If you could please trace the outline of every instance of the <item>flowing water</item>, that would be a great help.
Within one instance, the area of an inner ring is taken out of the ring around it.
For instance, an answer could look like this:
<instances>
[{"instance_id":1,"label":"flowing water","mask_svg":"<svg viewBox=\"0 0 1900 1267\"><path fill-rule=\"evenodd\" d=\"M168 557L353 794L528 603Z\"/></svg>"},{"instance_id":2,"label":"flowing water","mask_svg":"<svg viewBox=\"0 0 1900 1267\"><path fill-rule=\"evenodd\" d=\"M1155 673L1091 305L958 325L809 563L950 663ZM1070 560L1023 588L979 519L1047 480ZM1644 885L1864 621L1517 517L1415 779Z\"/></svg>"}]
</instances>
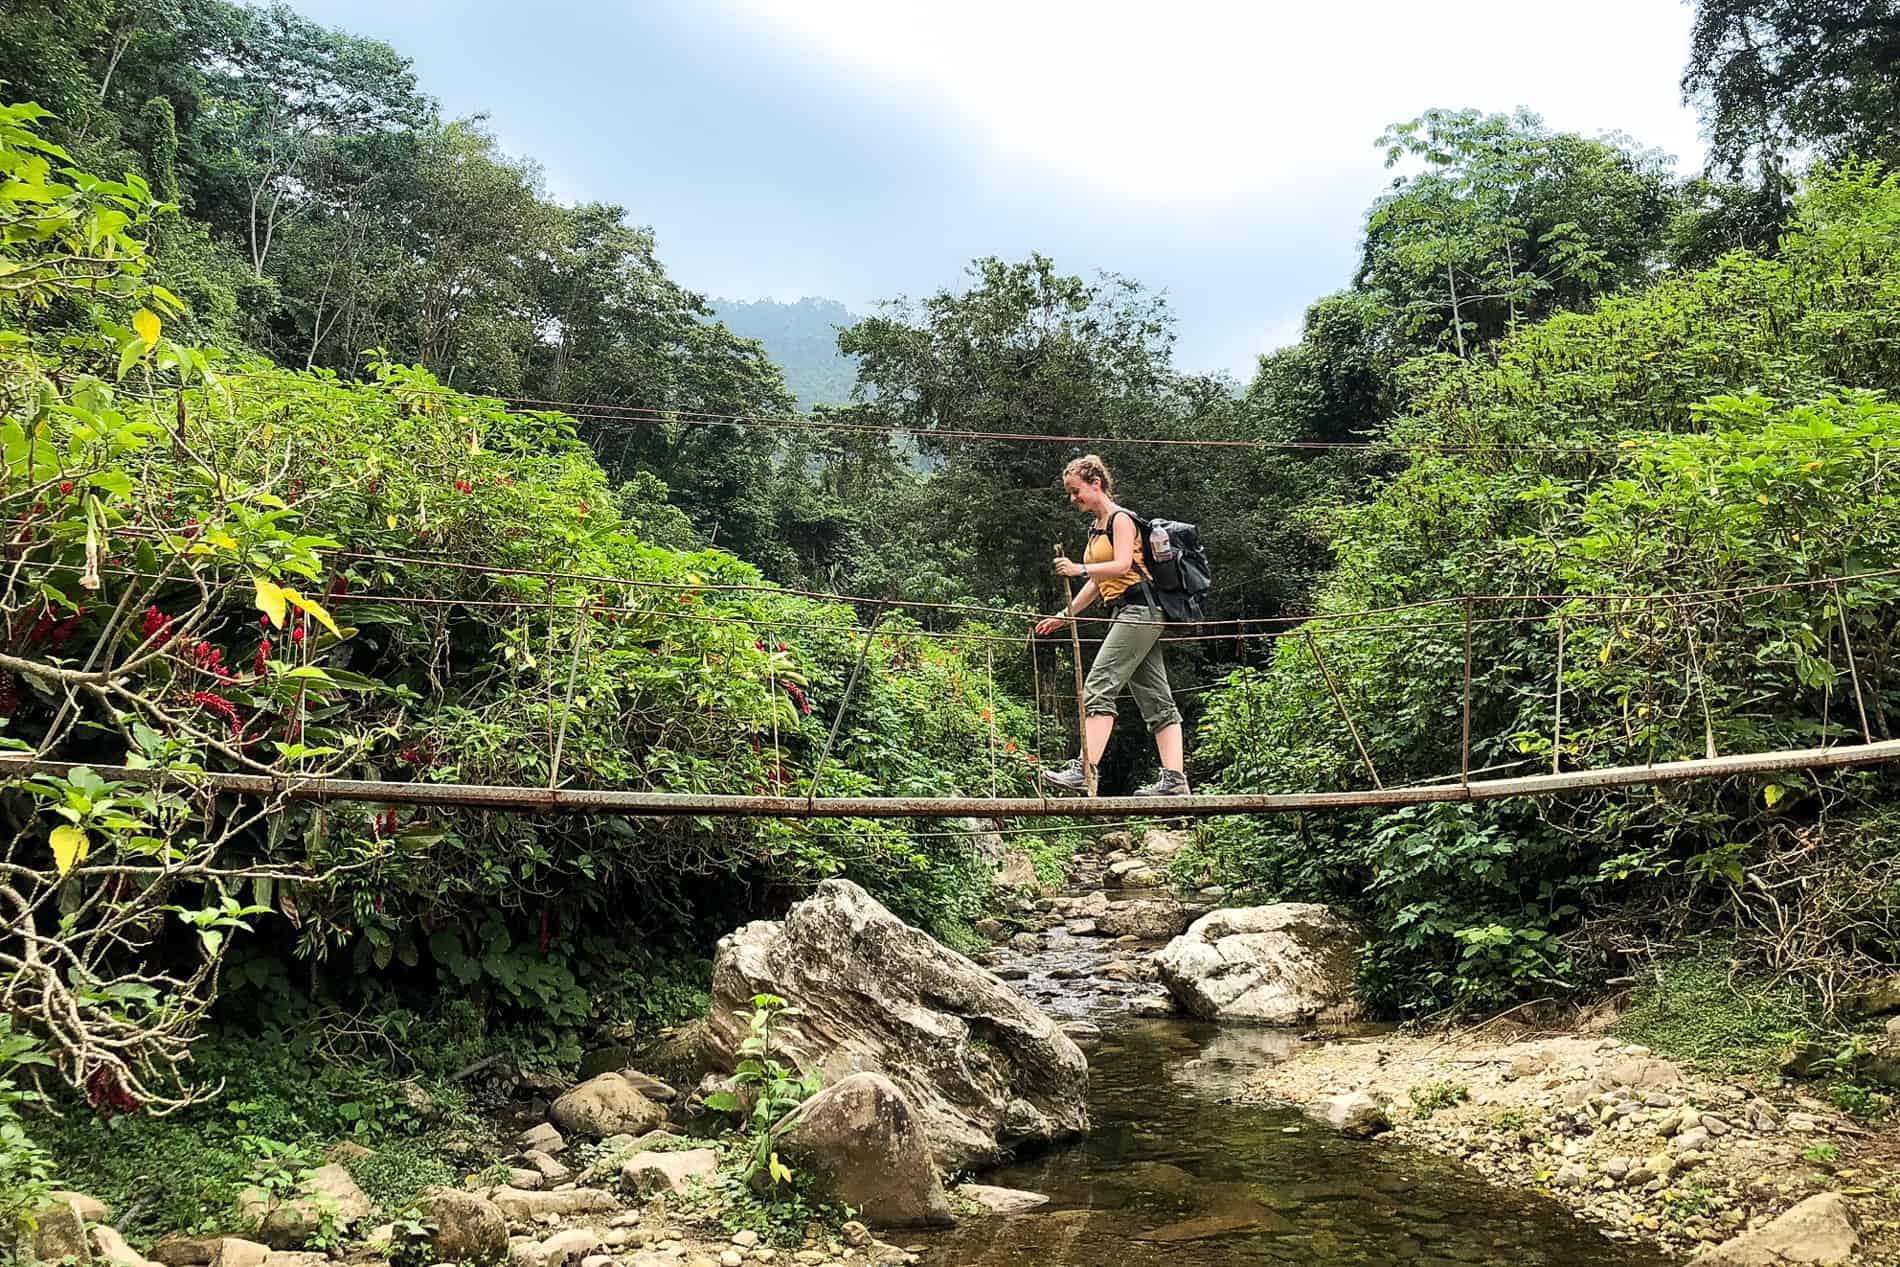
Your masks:
<instances>
[{"instance_id":1,"label":"flowing water","mask_svg":"<svg viewBox=\"0 0 1900 1267\"><path fill-rule=\"evenodd\" d=\"M1288 1053L1300 1040L1291 1032L1216 1026L1136 1015L1130 1007L1155 987L1099 979L1114 950L1056 933L1047 951L1000 964L1023 992L1056 1017L1099 1024L1102 1036L1083 1043L1090 1060L1093 1127L1087 1139L979 1176L981 1182L1048 1194L1049 1204L1020 1215L965 1218L956 1230L931 1240L927 1263L955 1267L1232 1267L1244 1264L1493 1264L1514 1267L1649 1267L1670 1261L1655 1252L1606 1239L1549 1199L1488 1185L1456 1163L1391 1143L1345 1141L1290 1110L1231 1102L1251 1071Z\"/></svg>"}]
</instances>

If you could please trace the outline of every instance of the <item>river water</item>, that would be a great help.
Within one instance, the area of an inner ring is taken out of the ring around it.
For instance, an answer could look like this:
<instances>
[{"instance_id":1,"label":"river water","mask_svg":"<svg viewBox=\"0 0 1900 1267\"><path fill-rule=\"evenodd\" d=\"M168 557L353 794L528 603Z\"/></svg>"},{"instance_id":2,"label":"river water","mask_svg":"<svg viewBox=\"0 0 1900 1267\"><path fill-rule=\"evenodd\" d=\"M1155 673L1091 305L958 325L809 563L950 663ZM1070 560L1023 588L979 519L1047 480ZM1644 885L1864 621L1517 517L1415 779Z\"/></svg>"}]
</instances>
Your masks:
<instances>
[{"instance_id":1,"label":"river water","mask_svg":"<svg viewBox=\"0 0 1900 1267\"><path fill-rule=\"evenodd\" d=\"M1094 977L1113 952L1057 933L1046 953L1012 959L1020 990L1060 1018L1093 1020L1103 1034L1082 1044L1089 1055L1093 1128L1086 1139L983 1174L980 1182L1047 1194L1051 1202L1023 1215L965 1218L954 1231L931 1239L927 1263L953 1267L1238 1267L1243 1264L1494 1264L1500 1267L1649 1267L1671 1261L1653 1251L1608 1240L1549 1199L1487 1184L1454 1162L1391 1143L1345 1141L1292 1110L1232 1102L1251 1071L1288 1053L1299 1041L1294 1033L1138 1017L1128 1004L1153 989Z\"/></svg>"}]
</instances>

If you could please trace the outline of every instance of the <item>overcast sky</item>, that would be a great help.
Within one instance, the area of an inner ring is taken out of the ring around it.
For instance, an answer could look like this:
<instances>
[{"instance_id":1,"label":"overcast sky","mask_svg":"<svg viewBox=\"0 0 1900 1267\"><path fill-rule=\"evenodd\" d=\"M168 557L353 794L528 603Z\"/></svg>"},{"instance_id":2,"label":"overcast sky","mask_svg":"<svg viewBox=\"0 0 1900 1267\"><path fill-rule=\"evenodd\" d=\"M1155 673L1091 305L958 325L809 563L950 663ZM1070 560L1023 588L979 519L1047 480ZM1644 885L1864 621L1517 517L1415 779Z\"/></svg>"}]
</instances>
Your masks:
<instances>
[{"instance_id":1,"label":"overcast sky","mask_svg":"<svg viewBox=\"0 0 1900 1267\"><path fill-rule=\"evenodd\" d=\"M1276 0L1088 0L292 0L316 20L385 39L414 60L422 85L452 117L484 112L505 149L539 161L556 198L616 202L657 233L661 259L681 283L716 297L828 296L865 312L879 300L954 285L973 256L1048 254L1067 272L1122 272L1167 295L1178 320L1178 366L1248 376L1259 353L1295 340L1305 304L1349 282L1365 208L1391 179L1373 142L1386 125L1434 107L1537 110L1554 126L1591 135L1620 131L1695 168L1703 155L1695 117L1678 99L1692 13L1676 0L1599 0L1583 8L1541 0L1467 0L1453 7L1392 0L1289 4Z\"/></svg>"}]
</instances>

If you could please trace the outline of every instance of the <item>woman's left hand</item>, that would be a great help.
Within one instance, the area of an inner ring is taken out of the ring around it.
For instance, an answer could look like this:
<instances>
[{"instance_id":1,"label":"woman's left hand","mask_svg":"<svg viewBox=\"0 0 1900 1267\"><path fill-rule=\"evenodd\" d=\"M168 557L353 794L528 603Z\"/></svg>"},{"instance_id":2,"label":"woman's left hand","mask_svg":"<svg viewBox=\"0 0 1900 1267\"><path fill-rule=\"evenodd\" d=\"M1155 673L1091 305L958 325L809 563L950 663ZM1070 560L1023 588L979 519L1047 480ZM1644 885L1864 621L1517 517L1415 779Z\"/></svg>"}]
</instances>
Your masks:
<instances>
[{"instance_id":1,"label":"woman's left hand","mask_svg":"<svg viewBox=\"0 0 1900 1267\"><path fill-rule=\"evenodd\" d=\"M1058 557L1055 561L1055 568L1059 575L1069 578L1087 576L1087 569L1082 563L1063 557Z\"/></svg>"}]
</instances>

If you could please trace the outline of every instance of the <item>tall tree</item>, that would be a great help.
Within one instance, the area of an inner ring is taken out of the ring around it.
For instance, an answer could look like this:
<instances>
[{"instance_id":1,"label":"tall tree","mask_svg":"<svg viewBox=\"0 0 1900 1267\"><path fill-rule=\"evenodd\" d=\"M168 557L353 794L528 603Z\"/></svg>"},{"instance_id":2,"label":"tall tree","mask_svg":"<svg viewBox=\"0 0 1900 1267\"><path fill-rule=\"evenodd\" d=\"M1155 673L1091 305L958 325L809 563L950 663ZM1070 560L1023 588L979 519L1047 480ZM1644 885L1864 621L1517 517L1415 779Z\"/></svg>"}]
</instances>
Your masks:
<instances>
[{"instance_id":1,"label":"tall tree","mask_svg":"<svg viewBox=\"0 0 1900 1267\"><path fill-rule=\"evenodd\" d=\"M1808 150L1829 158L1852 154L1890 160L1900 156L1900 3L1895 0L1691 0L1696 9L1690 59L1681 81L1684 97L1699 107L1711 141L1711 164L1737 177L1750 172L1775 172L1791 152Z\"/></svg>"},{"instance_id":2,"label":"tall tree","mask_svg":"<svg viewBox=\"0 0 1900 1267\"><path fill-rule=\"evenodd\" d=\"M433 104L419 93L410 63L383 42L320 26L280 3L263 10L221 5L205 71L212 109L206 122L205 180L199 196L209 217L244 243L256 275L263 277L282 222L321 202L326 160L337 143L376 132L419 128L433 116Z\"/></svg>"},{"instance_id":3,"label":"tall tree","mask_svg":"<svg viewBox=\"0 0 1900 1267\"><path fill-rule=\"evenodd\" d=\"M1549 131L1534 114L1484 115L1475 111L1436 110L1391 128L1381 139L1389 166L1416 164L1370 211L1358 285L1391 297L1402 337L1418 346L1446 346L1461 356L1517 326L1644 279L1661 263L1664 238L1675 207L1671 177L1664 157L1618 140L1596 140Z\"/></svg>"}]
</instances>

